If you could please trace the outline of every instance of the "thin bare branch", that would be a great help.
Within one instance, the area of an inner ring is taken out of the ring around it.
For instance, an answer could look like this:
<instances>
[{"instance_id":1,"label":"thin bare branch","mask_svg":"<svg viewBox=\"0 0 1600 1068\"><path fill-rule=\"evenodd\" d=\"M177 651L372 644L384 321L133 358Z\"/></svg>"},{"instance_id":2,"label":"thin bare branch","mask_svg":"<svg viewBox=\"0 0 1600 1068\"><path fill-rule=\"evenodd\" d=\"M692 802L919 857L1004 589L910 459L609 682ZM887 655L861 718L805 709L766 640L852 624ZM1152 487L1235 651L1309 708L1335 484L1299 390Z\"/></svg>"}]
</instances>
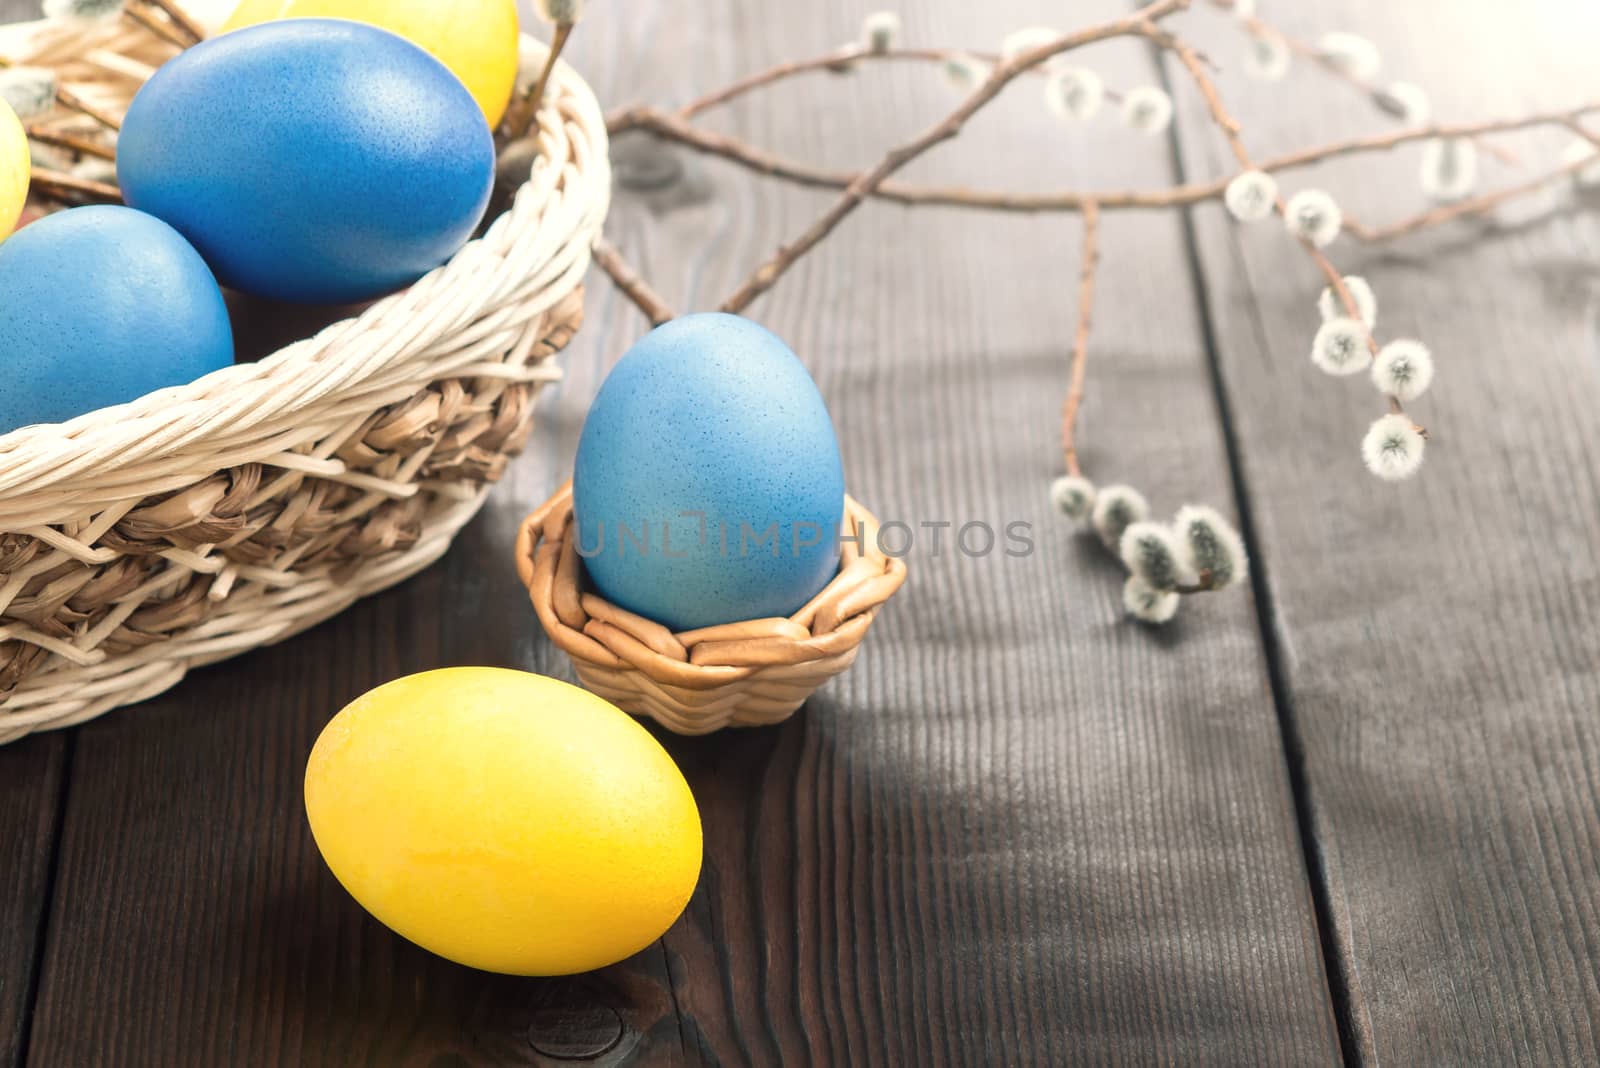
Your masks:
<instances>
[{"instance_id":1,"label":"thin bare branch","mask_svg":"<svg viewBox=\"0 0 1600 1068\"><path fill-rule=\"evenodd\" d=\"M1099 262L1099 208L1092 200L1082 208L1083 228L1083 244L1079 286L1078 318L1072 352L1069 390L1063 406L1061 422L1061 436L1066 468L1070 476L1082 475L1076 444L1076 427L1085 389L1089 337L1092 324L1096 275Z\"/></svg>"},{"instance_id":2,"label":"thin bare branch","mask_svg":"<svg viewBox=\"0 0 1600 1068\"><path fill-rule=\"evenodd\" d=\"M1233 14L1244 28L1253 35L1270 37L1279 41L1293 54L1309 61L1332 76L1336 80L1348 85L1368 99L1376 110L1392 118L1403 118L1382 87L1373 84L1353 74L1327 56L1315 45L1285 32L1255 14L1239 17L1233 11L1235 0L1210 0L1212 6ZM1516 154L1494 142L1481 141L1479 147L1507 164L1516 165L1521 162Z\"/></svg>"},{"instance_id":3,"label":"thin bare branch","mask_svg":"<svg viewBox=\"0 0 1600 1068\"><path fill-rule=\"evenodd\" d=\"M552 41L544 65L534 84L524 96L512 104L505 119L509 140L516 141L525 136L535 120L550 78L557 62L569 39L575 24L571 22L556 23Z\"/></svg>"},{"instance_id":4,"label":"thin bare branch","mask_svg":"<svg viewBox=\"0 0 1600 1068\"><path fill-rule=\"evenodd\" d=\"M826 236L892 174L934 146L957 136L966 122L1019 75L1054 56L1091 43L1139 32L1139 26L1185 8L1190 0L1156 0L1129 17L1067 35L996 66L985 81L953 112L912 140L891 150L874 168L856 178L837 201L802 234L759 267L721 306L722 311L739 313L775 283L780 276Z\"/></svg>"},{"instance_id":5,"label":"thin bare branch","mask_svg":"<svg viewBox=\"0 0 1600 1068\"><path fill-rule=\"evenodd\" d=\"M657 294L609 241L602 237L596 241L593 247L593 260L611 279L616 286L651 322L653 326L658 326L675 318L675 314L666 301Z\"/></svg>"},{"instance_id":6,"label":"thin bare branch","mask_svg":"<svg viewBox=\"0 0 1600 1068\"><path fill-rule=\"evenodd\" d=\"M1170 208L1220 198L1233 175L1214 180L1153 190L1068 191L1044 193L1015 193L954 187L920 186L886 179L870 193L874 198L910 205L939 205L1021 213L1080 211L1090 199L1103 211ZM762 174L816 188L846 189L860 176L855 173L822 169L781 157L730 136L701 129L670 112L647 106L634 106L611 113L610 130L613 135L628 130L638 130L735 163ZM1448 126L1429 125L1315 146L1258 162L1257 168L1272 173L1302 168L1342 156L1386 151L1421 140L1504 133L1545 125L1567 125L1576 118L1600 110L1600 101L1578 107L1501 120Z\"/></svg>"}]
</instances>

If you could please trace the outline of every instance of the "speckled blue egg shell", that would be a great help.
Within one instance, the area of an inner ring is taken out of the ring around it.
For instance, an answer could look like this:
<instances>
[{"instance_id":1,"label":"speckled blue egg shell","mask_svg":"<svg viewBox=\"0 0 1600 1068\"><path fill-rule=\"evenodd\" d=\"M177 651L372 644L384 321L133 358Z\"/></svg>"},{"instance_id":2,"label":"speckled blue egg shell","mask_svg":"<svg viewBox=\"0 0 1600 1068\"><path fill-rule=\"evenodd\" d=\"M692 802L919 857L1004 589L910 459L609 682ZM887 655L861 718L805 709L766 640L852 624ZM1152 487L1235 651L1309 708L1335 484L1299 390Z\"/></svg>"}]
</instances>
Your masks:
<instances>
[{"instance_id":1,"label":"speckled blue egg shell","mask_svg":"<svg viewBox=\"0 0 1600 1068\"><path fill-rule=\"evenodd\" d=\"M836 436L822 397L800 361L778 337L747 319L725 314L696 314L675 320L650 332L626 353L605 380L583 426L575 463L573 501L584 566L597 591L611 602L678 630L794 613L836 574L845 485ZM776 543L756 541L773 524L777 525ZM648 530L648 546L639 552L639 535Z\"/></svg>"},{"instance_id":2,"label":"speckled blue egg shell","mask_svg":"<svg viewBox=\"0 0 1600 1068\"><path fill-rule=\"evenodd\" d=\"M190 49L163 66L136 95L118 142L118 176L127 202L172 224L198 248L224 284L266 297L304 303L342 303L368 299L407 285L451 257L470 237L487 206L493 179L494 146L481 110L460 80L425 51L392 33L365 24L335 19L299 19L267 23L231 32Z\"/></svg>"},{"instance_id":3,"label":"speckled blue egg shell","mask_svg":"<svg viewBox=\"0 0 1600 1068\"><path fill-rule=\"evenodd\" d=\"M106 406L129 402L159 388L183 384L233 363L233 339L222 294L202 258L174 229L156 218L125 207L97 206L55 213L31 224L0 245L0 434L33 423L57 423Z\"/></svg>"}]
</instances>

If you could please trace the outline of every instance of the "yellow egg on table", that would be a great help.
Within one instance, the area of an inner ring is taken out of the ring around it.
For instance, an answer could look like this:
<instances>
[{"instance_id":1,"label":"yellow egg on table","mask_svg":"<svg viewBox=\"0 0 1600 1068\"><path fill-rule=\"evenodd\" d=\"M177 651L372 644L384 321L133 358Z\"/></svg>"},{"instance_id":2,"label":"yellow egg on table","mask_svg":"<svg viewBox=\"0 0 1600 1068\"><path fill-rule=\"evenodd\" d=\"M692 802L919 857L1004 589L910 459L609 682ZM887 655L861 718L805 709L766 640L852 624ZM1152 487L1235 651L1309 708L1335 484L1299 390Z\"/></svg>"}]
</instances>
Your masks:
<instances>
[{"instance_id":1,"label":"yellow egg on table","mask_svg":"<svg viewBox=\"0 0 1600 1068\"><path fill-rule=\"evenodd\" d=\"M359 697L330 721L313 748L305 778L306 810L315 841L335 876L361 905L396 933L441 956L482 970L521 975L560 975L598 968L632 955L657 940L682 912L698 880L703 847L698 810L684 777L659 743L636 721L598 696L551 678L499 668L450 668L399 678Z\"/></svg>"},{"instance_id":2,"label":"yellow egg on table","mask_svg":"<svg viewBox=\"0 0 1600 1068\"><path fill-rule=\"evenodd\" d=\"M16 115L4 101L0 99L0 242L4 241L12 232L21 215L26 200L31 173L29 149L24 128Z\"/></svg>"},{"instance_id":3,"label":"yellow egg on table","mask_svg":"<svg viewBox=\"0 0 1600 1068\"><path fill-rule=\"evenodd\" d=\"M519 25L516 0L242 0L222 28L223 32L277 19L315 17L345 18L381 27L409 40L437 58L464 82L486 115L490 128L498 126L509 102L518 69Z\"/></svg>"}]
</instances>

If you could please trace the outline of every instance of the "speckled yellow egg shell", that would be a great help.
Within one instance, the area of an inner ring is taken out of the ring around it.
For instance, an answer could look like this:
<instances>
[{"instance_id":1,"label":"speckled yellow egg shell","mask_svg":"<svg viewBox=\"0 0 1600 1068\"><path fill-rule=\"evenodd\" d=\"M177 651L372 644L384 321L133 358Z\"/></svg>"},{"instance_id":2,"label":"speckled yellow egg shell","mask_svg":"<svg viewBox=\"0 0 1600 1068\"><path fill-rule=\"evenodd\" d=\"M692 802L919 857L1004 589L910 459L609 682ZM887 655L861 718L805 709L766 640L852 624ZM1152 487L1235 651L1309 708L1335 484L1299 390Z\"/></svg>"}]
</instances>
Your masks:
<instances>
[{"instance_id":1,"label":"speckled yellow egg shell","mask_svg":"<svg viewBox=\"0 0 1600 1068\"><path fill-rule=\"evenodd\" d=\"M30 158L25 132L16 115L4 101L0 101L0 243L11 234L20 217L27 195L30 178Z\"/></svg>"},{"instance_id":2,"label":"speckled yellow egg shell","mask_svg":"<svg viewBox=\"0 0 1600 1068\"><path fill-rule=\"evenodd\" d=\"M223 32L276 19L311 17L344 18L373 24L404 37L436 57L463 81L484 112L491 129L498 125L507 107L517 74L519 25L516 0L242 0L222 28Z\"/></svg>"},{"instance_id":3,"label":"speckled yellow egg shell","mask_svg":"<svg viewBox=\"0 0 1600 1068\"><path fill-rule=\"evenodd\" d=\"M682 912L698 880L702 854L701 828L695 801L679 770L659 743L632 718L594 694L543 676L497 668L451 668L404 677L362 695L330 721L313 749L306 773L306 808L313 836L329 867L352 896L387 927L432 952L467 966L514 975L558 975L595 969L628 957L656 940Z\"/></svg>"}]
</instances>

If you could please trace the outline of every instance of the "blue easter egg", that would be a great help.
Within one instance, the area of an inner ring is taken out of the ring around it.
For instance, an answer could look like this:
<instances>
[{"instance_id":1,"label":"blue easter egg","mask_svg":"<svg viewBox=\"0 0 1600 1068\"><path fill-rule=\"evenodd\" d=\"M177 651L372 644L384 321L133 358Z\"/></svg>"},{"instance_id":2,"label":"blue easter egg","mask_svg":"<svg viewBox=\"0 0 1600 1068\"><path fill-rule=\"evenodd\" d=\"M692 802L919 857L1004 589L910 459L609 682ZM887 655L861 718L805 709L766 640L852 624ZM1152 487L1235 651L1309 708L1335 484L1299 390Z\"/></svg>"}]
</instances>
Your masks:
<instances>
[{"instance_id":1,"label":"blue easter egg","mask_svg":"<svg viewBox=\"0 0 1600 1068\"><path fill-rule=\"evenodd\" d=\"M222 293L204 261L176 230L154 217L125 207L95 206L54 213L20 230L0 246L0 433L30 424L60 422L103 407L128 402L160 388L184 384L233 362L233 338Z\"/></svg>"},{"instance_id":2,"label":"blue easter egg","mask_svg":"<svg viewBox=\"0 0 1600 1068\"><path fill-rule=\"evenodd\" d=\"M597 591L609 601L678 630L793 613L824 587L837 571L845 485L836 436L822 397L800 361L780 339L752 321L726 314L696 314L677 319L650 332L626 353L607 377L584 423L576 458L572 498L583 563Z\"/></svg>"},{"instance_id":3,"label":"blue easter egg","mask_svg":"<svg viewBox=\"0 0 1600 1068\"><path fill-rule=\"evenodd\" d=\"M193 47L161 67L134 98L118 140L118 176L127 202L172 224L198 248L224 284L264 297L304 303L344 303L369 299L411 283L452 256L469 239L488 205L493 180L494 145L483 113L461 81L429 53L393 33L362 23L332 19L291 19L236 30Z\"/></svg>"}]
</instances>

